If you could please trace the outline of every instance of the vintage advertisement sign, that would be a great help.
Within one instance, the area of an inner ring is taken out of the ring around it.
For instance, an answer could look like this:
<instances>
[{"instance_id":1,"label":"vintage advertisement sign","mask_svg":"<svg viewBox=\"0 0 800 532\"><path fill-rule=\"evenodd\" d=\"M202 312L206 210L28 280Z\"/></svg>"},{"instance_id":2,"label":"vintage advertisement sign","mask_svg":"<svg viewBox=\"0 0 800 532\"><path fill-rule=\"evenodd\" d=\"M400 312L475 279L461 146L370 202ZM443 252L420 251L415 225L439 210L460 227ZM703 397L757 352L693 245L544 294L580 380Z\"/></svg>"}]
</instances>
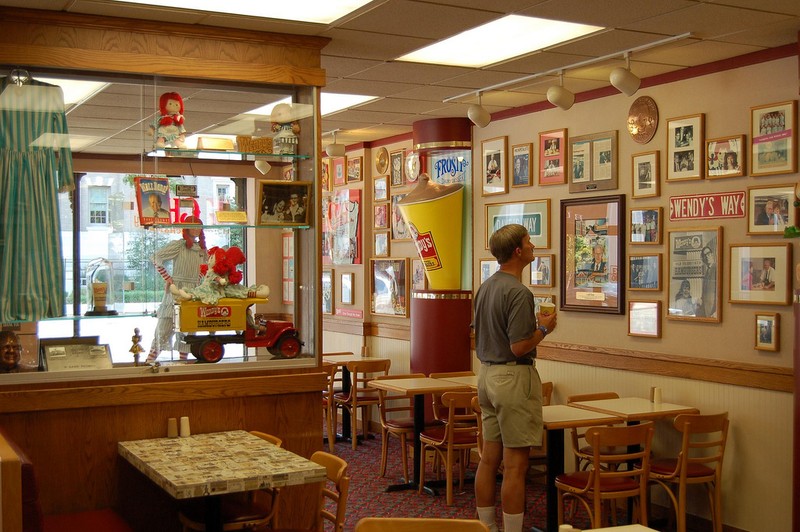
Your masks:
<instances>
[{"instance_id":1,"label":"vintage advertisement sign","mask_svg":"<svg viewBox=\"0 0 800 532\"><path fill-rule=\"evenodd\" d=\"M731 218L742 218L746 216L746 191L734 191L734 192L673 196L669 200L669 221L685 220Z\"/></svg>"}]
</instances>

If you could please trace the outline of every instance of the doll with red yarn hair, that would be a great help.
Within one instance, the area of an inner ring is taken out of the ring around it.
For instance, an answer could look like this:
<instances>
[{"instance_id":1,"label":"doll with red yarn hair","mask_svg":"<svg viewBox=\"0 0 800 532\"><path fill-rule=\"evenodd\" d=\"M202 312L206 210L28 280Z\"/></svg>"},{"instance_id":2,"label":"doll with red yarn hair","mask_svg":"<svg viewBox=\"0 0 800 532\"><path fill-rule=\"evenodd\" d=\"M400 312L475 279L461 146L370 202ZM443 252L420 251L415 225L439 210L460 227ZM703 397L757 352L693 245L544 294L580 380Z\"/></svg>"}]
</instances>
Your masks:
<instances>
[{"instance_id":1,"label":"doll with red yarn hair","mask_svg":"<svg viewBox=\"0 0 800 532\"><path fill-rule=\"evenodd\" d=\"M169 148L186 149L185 141L184 112L184 103L179 93L175 92L164 92L159 99L159 113L154 122L150 127L151 134L154 134L154 146L157 148Z\"/></svg>"},{"instance_id":2,"label":"doll with red yarn hair","mask_svg":"<svg viewBox=\"0 0 800 532\"><path fill-rule=\"evenodd\" d=\"M206 265L208 256L201 219L190 215L181 223L197 225L184 228L182 232L182 238L170 242L155 252L153 260L157 270L166 282L165 292L156 315L158 319L153 341L145 363L153 363L163 351L171 351L173 348L179 352L182 360L186 359L191 348L184 340L184 334L174 332L174 300L170 288L175 287L182 289L192 289L201 282L201 268Z\"/></svg>"}]
</instances>

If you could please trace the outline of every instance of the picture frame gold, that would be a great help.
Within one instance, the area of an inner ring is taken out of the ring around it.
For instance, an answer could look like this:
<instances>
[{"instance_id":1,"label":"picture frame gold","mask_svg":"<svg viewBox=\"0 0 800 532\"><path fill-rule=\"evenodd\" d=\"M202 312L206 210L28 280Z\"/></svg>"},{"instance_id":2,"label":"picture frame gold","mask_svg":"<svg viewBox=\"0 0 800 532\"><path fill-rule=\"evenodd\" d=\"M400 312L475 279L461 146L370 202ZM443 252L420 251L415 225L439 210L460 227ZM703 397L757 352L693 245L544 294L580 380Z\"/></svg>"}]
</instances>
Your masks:
<instances>
[{"instance_id":1,"label":"picture frame gold","mask_svg":"<svg viewBox=\"0 0 800 532\"><path fill-rule=\"evenodd\" d=\"M568 149L568 133L566 128L562 128L541 132L539 134L539 144L538 183L542 186L562 184L566 183L566 174L565 170L567 161Z\"/></svg>"},{"instance_id":2,"label":"picture frame gold","mask_svg":"<svg viewBox=\"0 0 800 532\"><path fill-rule=\"evenodd\" d=\"M762 312L755 313L755 343L754 348L758 350L775 352L780 350L780 314L776 313Z\"/></svg>"},{"instance_id":3,"label":"picture frame gold","mask_svg":"<svg viewBox=\"0 0 800 532\"><path fill-rule=\"evenodd\" d=\"M594 192L614 190L618 189L618 130L609 131L574 137L570 141L569 193Z\"/></svg>"},{"instance_id":4,"label":"picture frame gold","mask_svg":"<svg viewBox=\"0 0 800 532\"><path fill-rule=\"evenodd\" d=\"M354 305L354 273L349 272L340 274L340 302L344 305Z\"/></svg>"},{"instance_id":5,"label":"picture frame gold","mask_svg":"<svg viewBox=\"0 0 800 532\"><path fill-rule=\"evenodd\" d=\"M521 202L489 203L485 205L486 220L485 243L485 249L489 250L489 238L499 228L512 223L519 223L527 228L532 242L537 249L550 249L550 198L546 199L525 201Z\"/></svg>"},{"instance_id":6,"label":"picture frame gold","mask_svg":"<svg viewBox=\"0 0 800 532\"><path fill-rule=\"evenodd\" d=\"M661 338L661 301L655 300L628 300L628 336L655 338Z\"/></svg>"},{"instance_id":7,"label":"picture frame gold","mask_svg":"<svg viewBox=\"0 0 800 532\"><path fill-rule=\"evenodd\" d=\"M791 303L792 274L793 267L792 258L792 243L751 243L749 244L730 244L729 249L730 280L729 291L729 302L733 304L740 303L772 305L787 305Z\"/></svg>"},{"instance_id":8,"label":"picture frame gold","mask_svg":"<svg viewBox=\"0 0 800 532\"><path fill-rule=\"evenodd\" d=\"M657 150L653 151L643 152L632 155L632 196L634 199L654 197L660 196L660 152Z\"/></svg>"},{"instance_id":9,"label":"picture frame gold","mask_svg":"<svg viewBox=\"0 0 800 532\"><path fill-rule=\"evenodd\" d=\"M629 212L629 243L632 245L660 245L662 240L663 226L663 208L659 206L651 206L649 207L643 207L631 208Z\"/></svg>"},{"instance_id":10,"label":"picture frame gold","mask_svg":"<svg viewBox=\"0 0 800 532\"><path fill-rule=\"evenodd\" d=\"M282 227L296 227L309 225L309 218L310 208L313 208L313 199L311 193L311 183L295 181L278 181L258 180L259 203L260 208L257 222L257 226Z\"/></svg>"},{"instance_id":11,"label":"picture frame gold","mask_svg":"<svg viewBox=\"0 0 800 532\"><path fill-rule=\"evenodd\" d=\"M706 163L706 175L708 179L716 179L743 176L746 168L746 135L735 135L733 136L723 137L707 140L705 157Z\"/></svg>"},{"instance_id":12,"label":"picture frame gold","mask_svg":"<svg viewBox=\"0 0 800 532\"><path fill-rule=\"evenodd\" d=\"M797 99L782 102L751 107L750 136L750 176L762 176L797 172Z\"/></svg>"},{"instance_id":13,"label":"picture frame gold","mask_svg":"<svg viewBox=\"0 0 800 532\"><path fill-rule=\"evenodd\" d=\"M527 143L523 144L516 144L511 147L512 165L512 187L524 187L532 185L532 167L533 147L532 143Z\"/></svg>"},{"instance_id":14,"label":"picture frame gold","mask_svg":"<svg viewBox=\"0 0 800 532\"><path fill-rule=\"evenodd\" d=\"M667 119L667 150L666 154L667 160L667 181L681 181L703 179L705 168L705 158L702 153L705 148L704 135L705 113L695 114Z\"/></svg>"},{"instance_id":15,"label":"picture frame gold","mask_svg":"<svg viewBox=\"0 0 800 532\"><path fill-rule=\"evenodd\" d=\"M723 232L720 226L691 228L669 231L668 238L669 257L668 298L667 319L707 322L722 322L721 292L723 272L722 267L722 244Z\"/></svg>"},{"instance_id":16,"label":"picture frame gold","mask_svg":"<svg viewBox=\"0 0 800 532\"><path fill-rule=\"evenodd\" d=\"M408 270L409 258L391 258L379 259L370 259L371 285L371 312L376 315L381 315L399 317L408 317Z\"/></svg>"},{"instance_id":17,"label":"picture frame gold","mask_svg":"<svg viewBox=\"0 0 800 532\"><path fill-rule=\"evenodd\" d=\"M555 254L534 254L534 260L530 263L529 270L529 285L536 287L553 287L555 275Z\"/></svg>"},{"instance_id":18,"label":"picture frame gold","mask_svg":"<svg viewBox=\"0 0 800 532\"><path fill-rule=\"evenodd\" d=\"M352 156L354 157L347 156L347 183L359 182L364 178L362 173L363 167L363 156Z\"/></svg>"},{"instance_id":19,"label":"picture frame gold","mask_svg":"<svg viewBox=\"0 0 800 532\"><path fill-rule=\"evenodd\" d=\"M508 168L507 164L508 142L508 136L503 136L482 141L481 145L482 161L482 171L481 175L482 189L482 196L487 196L508 193Z\"/></svg>"},{"instance_id":20,"label":"picture frame gold","mask_svg":"<svg viewBox=\"0 0 800 532\"><path fill-rule=\"evenodd\" d=\"M334 296L335 292L334 279L334 270L330 269L323 269L321 273L321 290L322 308L321 310L322 314L331 315L334 313Z\"/></svg>"},{"instance_id":21,"label":"picture frame gold","mask_svg":"<svg viewBox=\"0 0 800 532\"><path fill-rule=\"evenodd\" d=\"M629 259L628 270L628 289L632 291L661 291L662 263L662 253L647 253L635 254L631 253L628 258Z\"/></svg>"},{"instance_id":22,"label":"picture frame gold","mask_svg":"<svg viewBox=\"0 0 800 532\"><path fill-rule=\"evenodd\" d=\"M785 184L778 184L747 187L747 216L748 222L747 235L772 235L776 236L783 235L786 226L797 226L800 221L800 209L794 207L796 184L789 183Z\"/></svg>"}]
</instances>

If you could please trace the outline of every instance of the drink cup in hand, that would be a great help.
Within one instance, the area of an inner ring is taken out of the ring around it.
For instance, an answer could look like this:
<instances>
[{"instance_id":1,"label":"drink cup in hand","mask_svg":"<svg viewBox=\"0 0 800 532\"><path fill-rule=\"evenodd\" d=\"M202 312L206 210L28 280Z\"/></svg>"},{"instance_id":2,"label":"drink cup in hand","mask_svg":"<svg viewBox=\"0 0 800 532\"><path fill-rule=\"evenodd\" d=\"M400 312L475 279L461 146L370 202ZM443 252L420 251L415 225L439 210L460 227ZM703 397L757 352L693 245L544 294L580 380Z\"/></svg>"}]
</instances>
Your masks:
<instances>
[{"instance_id":1,"label":"drink cup in hand","mask_svg":"<svg viewBox=\"0 0 800 532\"><path fill-rule=\"evenodd\" d=\"M539 305L539 310L542 315L550 315L555 313L555 304L550 302L544 302Z\"/></svg>"}]
</instances>

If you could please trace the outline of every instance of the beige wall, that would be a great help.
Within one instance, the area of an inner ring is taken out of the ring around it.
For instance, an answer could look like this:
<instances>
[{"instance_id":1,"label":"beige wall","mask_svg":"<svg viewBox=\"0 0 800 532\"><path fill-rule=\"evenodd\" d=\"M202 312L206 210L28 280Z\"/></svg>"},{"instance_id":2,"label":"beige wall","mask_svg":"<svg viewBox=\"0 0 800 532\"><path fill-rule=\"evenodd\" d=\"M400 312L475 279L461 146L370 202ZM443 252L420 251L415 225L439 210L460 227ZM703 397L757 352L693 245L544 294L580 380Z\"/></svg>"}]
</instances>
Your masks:
<instances>
[{"instance_id":1,"label":"beige wall","mask_svg":"<svg viewBox=\"0 0 800 532\"><path fill-rule=\"evenodd\" d=\"M567 127L570 137L615 129L619 131L619 189L607 194L626 194L628 207L662 206L667 219L669 196L728 191L746 191L749 186L798 182L798 174L666 183L666 119L705 112L705 139L750 133L750 107L798 98L797 56L640 90L636 96L649 95L658 103L660 119L656 136L649 144L640 145L632 141L624 130L628 109L635 97L619 95L576 104L570 111L555 109L493 122L484 129L473 129L474 181L479 182L480 141L506 135L509 145L532 142L537 153L539 132ZM723 498L725 524L742 530L791 530L792 395L788 393L545 360L539 361L541 379L555 382L554 403L563 403L568 394L614 389L622 395L647 396L650 386L661 386L665 401L695 405L703 412L729 411L732 422L724 473ZM728 244L735 243L791 242L795 261L800 259L799 241L769 236L747 237L746 218L710 221L665 222L665 230L717 226L723 227L722 268L722 321L718 323L681 322L662 318L662 339L628 338L627 315L607 315L562 311L558 328L547 340L556 343L596 346L717 360L721 366L729 362L792 368L793 330L792 306L728 304ZM551 248L540 252L556 254L556 279L559 274L559 200L607 193L569 194L567 185L543 187L512 188L508 194L481 198L478 186L473 201L473 277L477 286L479 259L491 257L484 243L484 203L551 198ZM336 351L345 346L369 344L373 355L393 358L392 373L408 371L408 342L377 336L362 339L351 334L325 332L324 351ZM631 200L631 157L634 153L659 150L661 159L661 196L656 198ZM778 353L753 350L755 312L779 312L782 326ZM674 452L678 443L668 422L658 424L656 453ZM662 252L665 273L668 267L667 245L653 246L627 246L627 253ZM694 493L690 513L707 518L709 514L701 492ZM642 299L660 299L665 306L669 298L665 274L660 292L649 292ZM413 249L392 248L392 256L412 256ZM657 494L655 501L665 503Z\"/></svg>"}]
</instances>

